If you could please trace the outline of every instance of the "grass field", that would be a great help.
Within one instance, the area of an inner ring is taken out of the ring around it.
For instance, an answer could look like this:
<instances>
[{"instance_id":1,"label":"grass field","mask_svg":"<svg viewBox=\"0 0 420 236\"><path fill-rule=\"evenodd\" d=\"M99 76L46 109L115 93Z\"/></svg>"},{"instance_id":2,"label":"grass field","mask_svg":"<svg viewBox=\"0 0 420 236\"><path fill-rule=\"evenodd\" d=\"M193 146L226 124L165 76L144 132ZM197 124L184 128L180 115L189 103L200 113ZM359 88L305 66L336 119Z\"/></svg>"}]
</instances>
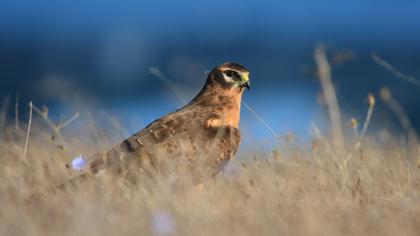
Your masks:
<instances>
[{"instance_id":1,"label":"grass field","mask_svg":"<svg viewBox=\"0 0 420 236\"><path fill-rule=\"evenodd\" d=\"M44 191L78 173L65 167L73 157L81 153L91 154L104 149L117 138L110 141L100 128L87 123L72 132L64 132L60 129L73 130L71 123L58 126L49 122L47 111L33 107L34 113L31 123L15 124L8 122L2 129L0 145L0 235L7 235L420 235L420 172L418 166L418 147L411 131L407 130L407 141L401 142L400 138L387 133L370 134L366 132L375 102L374 96L369 96L366 119L358 130L356 120L349 129L342 129L343 121L337 119L337 106L328 76L328 65L323 65L322 51L318 56L319 67L326 66L327 71L320 70L320 77L327 76L327 81L322 81L331 122L331 135L314 127L311 142L306 145L296 144L292 137L280 140L277 147L248 151L232 161L226 171L199 188L191 184L187 176L181 176L182 184L176 176L165 177L157 176L155 181L134 185L122 178L117 178L106 174L78 186L51 193ZM382 90L382 99L392 105L392 98L387 90Z\"/></svg>"},{"instance_id":2,"label":"grass field","mask_svg":"<svg viewBox=\"0 0 420 236\"><path fill-rule=\"evenodd\" d=\"M288 148L280 148L267 154L258 153L237 157L226 172L205 184L201 190L196 190L193 186L181 187L171 179L160 179L156 183L134 186L120 179L104 175L96 181L87 183L75 188L71 188L52 194L43 194L36 200L28 201L31 194L53 186L70 177L75 172L64 168L71 155L52 144L46 133L31 141L25 160L22 153L22 142L14 140L1 140L1 166L0 199L2 203L0 210L0 230L2 235L74 235L78 234L101 235L147 235L151 234L164 235L176 234L181 235L309 235L417 235L420 229L420 205L418 200L420 196L420 180L418 168L408 160L405 149L390 145L389 148L362 148L354 152L332 149L328 140L320 139L307 149L296 147L291 144ZM41 131L34 129L33 135Z\"/></svg>"}]
</instances>

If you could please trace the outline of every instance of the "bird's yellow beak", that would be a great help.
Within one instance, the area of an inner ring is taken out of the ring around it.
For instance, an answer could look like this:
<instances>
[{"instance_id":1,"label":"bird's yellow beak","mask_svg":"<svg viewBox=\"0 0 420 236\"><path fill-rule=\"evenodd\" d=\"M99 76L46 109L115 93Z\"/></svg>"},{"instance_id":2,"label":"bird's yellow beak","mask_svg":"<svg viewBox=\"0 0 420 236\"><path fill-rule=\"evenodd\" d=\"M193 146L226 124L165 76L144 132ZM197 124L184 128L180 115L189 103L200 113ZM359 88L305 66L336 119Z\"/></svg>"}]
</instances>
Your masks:
<instances>
[{"instance_id":1,"label":"bird's yellow beak","mask_svg":"<svg viewBox=\"0 0 420 236\"><path fill-rule=\"evenodd\" d=\"M246 87L249 91L250 87L249 74L249 72L245 72L241 74L241 85L242 87Z\"/></svg>"}]
</instances>

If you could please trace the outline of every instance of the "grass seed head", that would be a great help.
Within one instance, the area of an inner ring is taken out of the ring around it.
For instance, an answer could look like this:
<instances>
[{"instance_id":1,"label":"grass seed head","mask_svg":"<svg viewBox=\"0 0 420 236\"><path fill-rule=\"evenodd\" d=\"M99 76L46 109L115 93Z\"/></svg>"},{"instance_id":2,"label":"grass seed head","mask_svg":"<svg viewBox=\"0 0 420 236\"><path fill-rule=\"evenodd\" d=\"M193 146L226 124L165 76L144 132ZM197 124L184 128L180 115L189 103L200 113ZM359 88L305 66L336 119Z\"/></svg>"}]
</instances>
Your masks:
<instances>
[{"instance_id":1,"label":"grass seed head","mask_svg":"<svg viewBox=\"0 0 420 236\"><path fill-rule=\"evenodd\" d=\"M384 87L382 88L381 88L380 92L380 96L382 100L386 102L390 100L391 100L392 96L390 90L388 88Z\"/></svg>"},{"instance_id":2,"label":"grass seed head","mask_svg":"<svg viewBox=\"0 0 420 236\"><path fill-rule=\"evenodd\" d=\"M369 93L368 98L367 97L369 107L373 107L375 104L375 98L373 94Z\"/></svg>"}]
</instances>

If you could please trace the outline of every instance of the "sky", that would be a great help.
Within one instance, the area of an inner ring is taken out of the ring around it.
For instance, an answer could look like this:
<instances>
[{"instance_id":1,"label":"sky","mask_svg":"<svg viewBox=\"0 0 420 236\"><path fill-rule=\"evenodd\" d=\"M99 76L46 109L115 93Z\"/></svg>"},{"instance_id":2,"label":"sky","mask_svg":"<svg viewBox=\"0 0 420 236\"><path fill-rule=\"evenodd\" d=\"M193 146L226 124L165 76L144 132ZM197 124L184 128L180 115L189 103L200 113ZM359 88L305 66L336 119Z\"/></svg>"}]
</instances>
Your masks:
<instances>
[{"instance_id":1,"label":"sky","mask_svg":"<svg viewBox=\"0 0 420 236\"><path fill-rule=\"evenodd\" d=\"M0 98L9 96L13 98L19 93L23 103L32 100L37 104L47 104L56 116L82 105L90 104L115 115L134 130L157 117L175 109L194 95L202 85L208 70L225 61L234 61L244 65L251 71L252 90L245 94L244 100L256 111L280 134L292 131L306 137L311 123L325 116L324 111L317 101L320 89L319 82L311 73L313 69L313 48L318 43L325 43L331 57L342 51L351 51L356 58L348 63L333 66L333 77L340 103L348 116L364 117L365 108L364 99L370 91L377 95L382 86L390 87L393 93L406 110L416 128L420 130L420 114L416 105L420 97L419 89L397 79L390 73L374 63L370 57L370 52L375 52L406 74L420 78L420 1L237 1L79 1L4 1L0 1ZM269 132L244 109L242 127L258 137L271 136ZM182 99L161 80L150 72L151 68L157 68L182 94ZM379 116L388 112L384 109L376 119L392 123L396 119Z\"/></svg>"}]
</instances>

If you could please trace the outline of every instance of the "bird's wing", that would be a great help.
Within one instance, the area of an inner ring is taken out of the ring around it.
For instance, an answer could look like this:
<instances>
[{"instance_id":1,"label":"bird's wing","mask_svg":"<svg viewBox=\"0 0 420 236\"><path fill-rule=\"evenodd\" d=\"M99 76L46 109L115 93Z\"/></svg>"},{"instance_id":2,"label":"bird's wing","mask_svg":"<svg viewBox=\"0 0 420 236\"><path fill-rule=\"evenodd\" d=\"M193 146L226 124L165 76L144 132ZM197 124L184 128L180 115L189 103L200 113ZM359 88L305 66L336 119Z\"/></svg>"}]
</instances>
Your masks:
<instances>
[{"instance_id":1,"label":"bird's wing","mask_svg":"<svg viewBox=\"0 0 420 236\"><path fill-rule=\"evenodd\" d=\"M138 162L148 163L158 169L157 162L159 157L171 152L179 151L180 141L185 141L187 137L193 135L191 130L198 129L196 120L199 118L195 117L192 111L186 109L171 113L161 118L154 121L142 130L136 133L119 144L115 146L105 153L99 153L92 157L88 167L89 171L94 174L103 169L109 169L115 172L120 172L131 165L133 161Z\"/></svg>"}]
</instances>

